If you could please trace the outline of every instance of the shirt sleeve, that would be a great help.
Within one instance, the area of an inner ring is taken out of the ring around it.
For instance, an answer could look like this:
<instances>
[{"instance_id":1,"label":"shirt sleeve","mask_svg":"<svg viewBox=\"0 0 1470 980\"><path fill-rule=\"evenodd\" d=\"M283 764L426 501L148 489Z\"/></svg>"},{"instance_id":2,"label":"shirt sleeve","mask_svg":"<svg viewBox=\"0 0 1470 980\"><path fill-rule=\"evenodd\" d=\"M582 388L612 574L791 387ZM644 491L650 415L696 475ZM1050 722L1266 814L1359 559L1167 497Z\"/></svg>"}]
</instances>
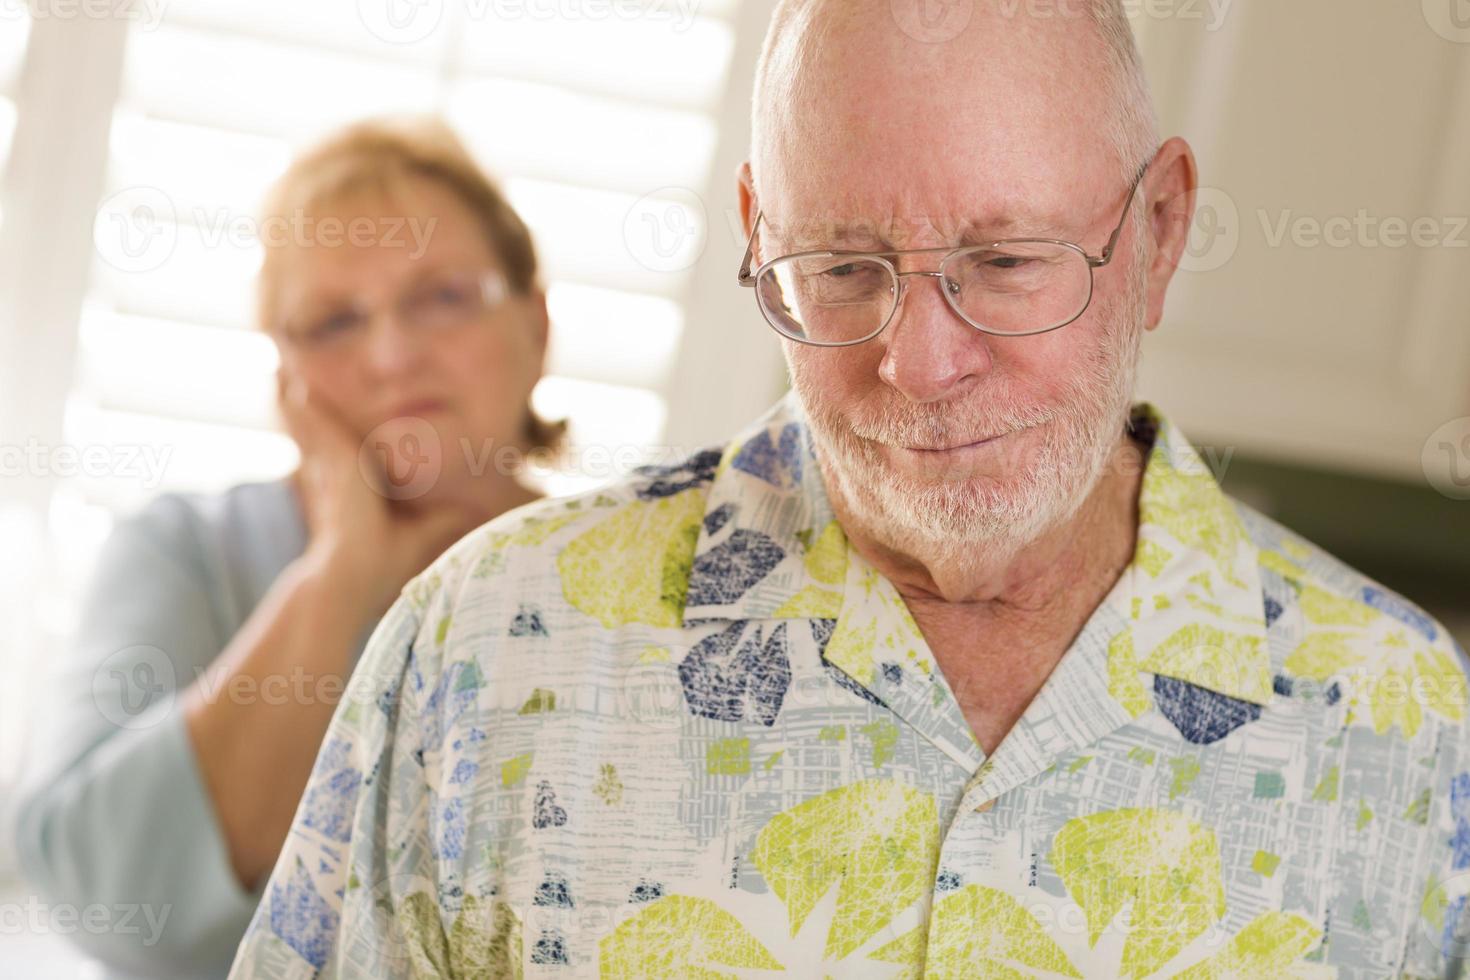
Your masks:
<instances>
[{"instance_id":1,"label":"shirt sleeve","mask_svg":"<svg viewBox=\"0 0 1470 980\"><path fill-rule=\"evenodd\" d=\"M1470 719L1465 702L1466 687L1463 678L1444 695L1459 705L1459 724L1446 724L1440 734L1440 745L1435 758L1435 778L1426 825L1428 858L1425 863L1426 879L1422 895L1411 896L1419 903L1406 944L1407 956L1402 977L1458 978L1465 975L1465 962L1470 956ZM1455 667L1462 672L1468 666L1464 649L1449 639Z\"/></svg>"},{"instance_id":2,"label":"shirt sleeve","mask_svg":"<svg viewBox=\"0 0 1470 980\"><path fill-rule=\"evenodd\" d=\"M421 746L425 709L442 688L437 677L434 636L425 623L445 619L441 597L423 614L417 600L426 579L412 581L375 629L333 717L283 849L236 956L230 977L271 980L275 978L444 975L435 858L430 836L435 804Z\"/></svg>"},{"instance_id":3,"label":"shirt sleeve","mask_svg":"<svg viewBox=\"0 0 1470 980\"><path fill-rule=\"evenodd\" d=\"M150 976L199 976L221 969L257 902L236 879L176 698L225 644L181 501L162 498L140 514L121 521L102 550L84 598L78 629L41 699L29 739L30 763L16 805L16 845L23 872L42 901L82 908L102 904L117 920L106 930L77 930L70 935L86 952L115 967Z\"/></svg>"}]
</instances>

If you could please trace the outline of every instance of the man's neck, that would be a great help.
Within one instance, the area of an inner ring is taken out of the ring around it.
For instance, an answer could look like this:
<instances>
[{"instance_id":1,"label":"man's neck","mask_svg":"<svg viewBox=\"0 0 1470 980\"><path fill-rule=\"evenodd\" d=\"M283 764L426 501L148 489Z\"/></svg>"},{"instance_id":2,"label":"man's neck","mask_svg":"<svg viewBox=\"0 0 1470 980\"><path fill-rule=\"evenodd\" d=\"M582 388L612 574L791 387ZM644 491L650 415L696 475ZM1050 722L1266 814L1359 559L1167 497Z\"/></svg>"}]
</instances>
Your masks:
<instances>
[{"instance_id":1,"label":"man's neck","mask_svg":"<svg viewBox=\"0 0 1470 980\"><path fill-rule=\"evenodd\" d=\"M1047 532L1017 554L988 564L950 563L900 554L876 544L856 526L843 525L851 544L896 587L924 637L985 755L993 754L1061 660L1079 632L1130 563L1136 547L1139 493L1148 446L1125 436L1111 454L1102 475L1072 518ZM840 522L846 518L838 501L833 501Z\"/></svg>"},{"instance_id":2,"label":"man's neck","mask_svg":"<svg viewBox=\"0 0 1470 980\"><path fill-rule=\"evenodd\" d=\"M1069 617L1077 603L1089 599L1101 587L1098 601L1132 559L1136 544L1139 491L1147 446L1125 435L1113 451L1088 496L1070 518L1049 529L1017 553L976 558L974 547L948 555L909 555L887 547L868 534L836 498L833 507L852 546L892 583L916 616L926 611L960 615L973 622L1043 622L1056 616Z\"/></svg>"}]
</instances>

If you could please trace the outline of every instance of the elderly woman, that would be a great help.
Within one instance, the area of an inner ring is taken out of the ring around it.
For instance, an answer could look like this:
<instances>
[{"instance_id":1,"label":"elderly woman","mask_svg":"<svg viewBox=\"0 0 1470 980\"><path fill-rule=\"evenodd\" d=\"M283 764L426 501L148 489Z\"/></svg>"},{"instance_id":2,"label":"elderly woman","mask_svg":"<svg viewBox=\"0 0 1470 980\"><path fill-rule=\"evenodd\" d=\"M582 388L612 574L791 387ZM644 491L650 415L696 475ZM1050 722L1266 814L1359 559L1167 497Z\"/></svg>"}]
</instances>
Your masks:
<instances>
[{"instance_id":1,"label":"elderly woman","mask_svg":"<svg viewBox=\"0 0 1470 980\"><path fill-rule=\"evenodd\" d=\"M456 539L488 519L539 497L508 462L555 447L563 428L537 418L528 399L543 370L549 323L527 228L449 130L434 121L355 124L297 160L271 190L261 228L266 252L259 280L259 321L280 348L280 411L301 452L301 465L288 479L237 486L218 496L167 495L120 523L101 555L61 683L44 712L38 757L20 807L18 850L41 900L51 905L107 906L106 930L77 929L72 935L119 976L223 976L287 834L335 703L372 628L406 582Z\"/></svg>"}]
</instances>

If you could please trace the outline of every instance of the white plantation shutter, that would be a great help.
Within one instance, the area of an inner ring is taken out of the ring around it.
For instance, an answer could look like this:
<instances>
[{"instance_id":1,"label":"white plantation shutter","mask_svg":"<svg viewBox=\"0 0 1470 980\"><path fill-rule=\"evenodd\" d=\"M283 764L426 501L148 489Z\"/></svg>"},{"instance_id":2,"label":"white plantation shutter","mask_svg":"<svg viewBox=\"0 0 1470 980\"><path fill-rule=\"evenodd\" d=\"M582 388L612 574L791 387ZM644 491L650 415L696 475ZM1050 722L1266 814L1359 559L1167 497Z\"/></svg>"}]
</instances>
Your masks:
<instances>
[{"instance_id":1,"label":"white plantation shutter","mask_svg":"<svg viewBox=\"0 0 1470 980\"><path fill-rule=\"evenodd\" d=\"M294 448L271 428L270 383L275 364L267 341L250 330L251 284L260 253L248 234L254 207L296 147L355 117L395 111L438 111L446 116L495 175L535 232L544 264L555 331L549 374L534 399L543 414L571 418L575 461L579 442L652 447L664 429L667 382L685 324L680 301L688 276L655 252L649 262L628 241L629 216L641 199L664 188L704 193L716 140L715 118L734 39L719 7L648 3L642 17L570 18L546 14L578 6L478 2L401 8L401 20L375 22L365 3L303 8L303 4L174 0L157 25L134 24L114 118L104 211L99 217L99 259L81 324L77 390L67 413L69 439L173 447L161 486L217 489L242 479L279 474L292 465ZM158 489L103 479L85 485L87 499L112 509L135 501ZM553 491L597 483L599 474L552 481ZM438 16L432 32L411 21Z\"/></svg>"},{"instance_id":2,"label":"white plantation shutter","mask_svg":"<svg viewBox=\"0 0 1470 980\"><path fill-rule=\"evenodd\" d=\"M141 0L101 18L28 20L0 10L0 160L14 156L4 175L0 239L0 442L92 453L93 465L60 466L55 454L2 485L0 531L12 552L1 585L0 673L16 682L0 687L0 798L22 752L25 696L73 625L77 593L116 515L166 490L213 490L290 471L297 453L273 422L274 348L252 325L253 279L260 260L252 219L265 190L299 148L355 118L398 112L439 112L456 128L532 227L540 251L553 323L549 369L533 400L545 417L571 419L572 459L584 472L546 480L551 492L574 491L611 478L676 431L686 441L701 417L765 405L780 382L771 355L740 353L735 345L771 343L756 317L737 336L724 307L749 301L732 284L739 248L730 218L733 167L744 150L749 72L772 0ZM689 365L735 378L751 365L769 376L716 400L690 390ZM717 260L720 289L712 301L693 298L715 273L703 269ZM708 328L690 332L691 301Z\"/></svg>"},{"instance_id":3,"label":"white plantation shutter","mask_svg":"<svg viewBox=\"0 0 1470 980\"><path fill-rule=\"evenodd\" d=\"M0 170L9 155L10 146L16 122L17 113L15 101L18 75L29 34L29 19L12 13L9 21L0 19Z\"/></svg>"},{"instance_id":4,"label":"white plantation shutter","mask_svg":"<svg viewBox=\"0 0 1470 980\"><path fill-rule=\"evenodd\" d=\"M4 542L15 559L10 565L0 564L0 618L16 625L9 641L0 640L0 677L23 678L30 675L18 669L5 669L17 666L20 648L35 634L34 626L18 623L23 609L21 584L30 571L22 563L39 551L41 534L39 522L23 503L12 504L0 499L0 542ZM29 18L13 17L9 21L0 20L0 172L8 162L17 118L17 98L18 76L30 31ZM18 684L0 684L0 798L4 797L7 780L14 778L21 741L21 714L18 707L24 702ZM0 444L15 444L16 428L3 426L5 400L0 396ZM0 879L13 862L6 845L0 845ZM9 840L9 819L0 805L0 835ZM10 482L17 479L8 472L9 458L5 460L7 468L0 481ZM0 357L11 351L0 337ZM4 229L6 216L0 204L0 230Z\"/></svg>"}]
</instances>

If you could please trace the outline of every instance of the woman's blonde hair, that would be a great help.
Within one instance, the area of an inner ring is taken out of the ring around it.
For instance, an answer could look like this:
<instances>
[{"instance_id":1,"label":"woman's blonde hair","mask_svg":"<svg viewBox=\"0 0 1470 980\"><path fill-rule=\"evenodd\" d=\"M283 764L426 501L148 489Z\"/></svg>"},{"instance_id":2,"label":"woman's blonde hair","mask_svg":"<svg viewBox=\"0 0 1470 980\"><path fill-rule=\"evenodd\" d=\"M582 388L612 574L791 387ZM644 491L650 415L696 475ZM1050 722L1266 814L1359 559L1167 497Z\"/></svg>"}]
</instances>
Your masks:
<instances>
[{"instance_id":1,"label":"woman's blonde hair","mask_svg":"<svg viewBox=\"0 0 1470 980\"><path fill-rule=\"evenodd\" d=\"M375 193L386 196L407 178L418 177L434 180L454 193L476 218L499 263L510 292L522 295L541 288L536 252L529 229L447 123L432 115L366 119L341 129L297 156L270 188L262 205L261 226L290 221L359 193ZM257 282L257 321L269 331L279 321L279 281L286 250L265 241L264 255ZM567 421L550 422L539 417L528 405L528 439L531 449L560 450L566 434Z\"/></svg>"}]
</instances>

